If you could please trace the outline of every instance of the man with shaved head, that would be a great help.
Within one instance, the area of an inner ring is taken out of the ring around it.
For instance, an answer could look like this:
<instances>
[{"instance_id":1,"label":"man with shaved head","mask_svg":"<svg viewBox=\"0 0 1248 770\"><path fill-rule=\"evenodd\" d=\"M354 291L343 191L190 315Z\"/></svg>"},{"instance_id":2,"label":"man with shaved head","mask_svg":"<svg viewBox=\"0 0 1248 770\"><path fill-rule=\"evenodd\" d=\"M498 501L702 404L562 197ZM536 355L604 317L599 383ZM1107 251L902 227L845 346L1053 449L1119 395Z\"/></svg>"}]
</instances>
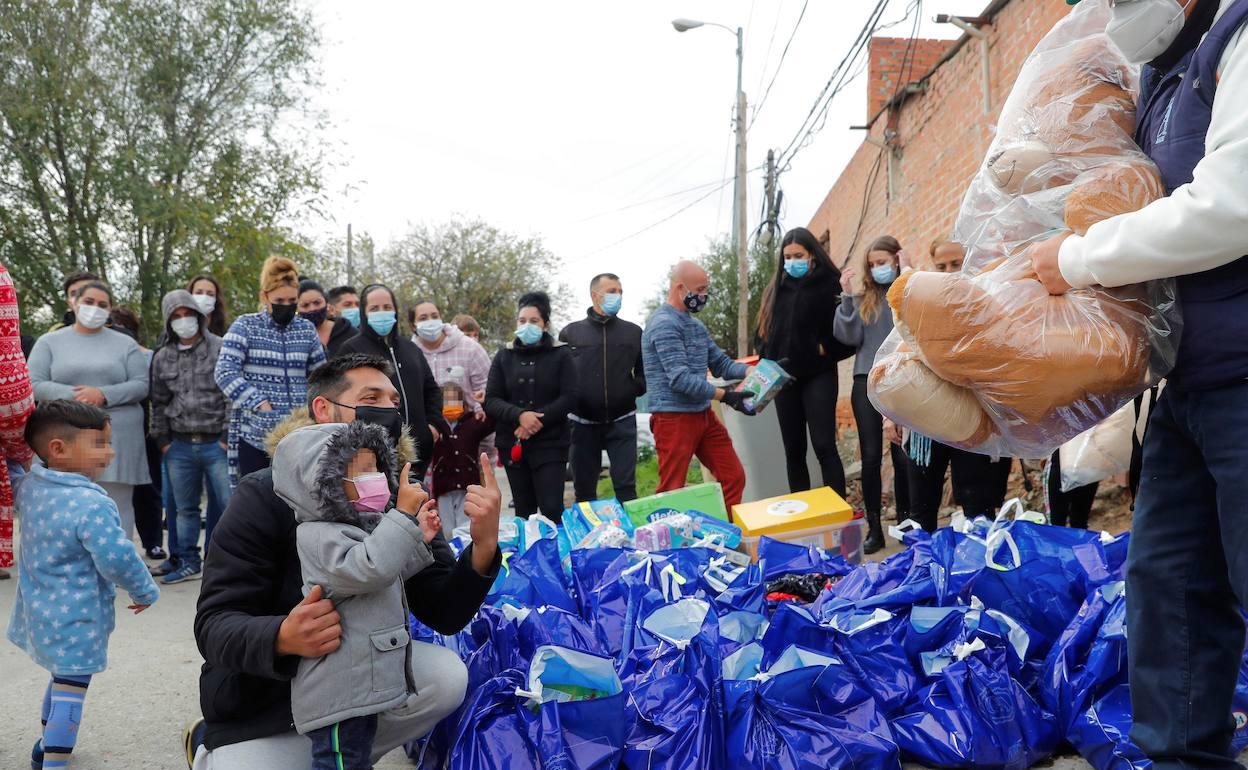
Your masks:
<instances>
[{"instance_id":1,"label":"man with shaved head","mask_svg":"<svg viewBox=\"0 0 1248 770\"><path fill-rule=\"evenodd\" d=\"M651 414L651 427L659 460L660 492L684 487L690 460L695 455L721 484L728 509L742 500L746 475L723 424L710 408L713 400L747 414L743 394L713 386L707 379L707 371L723 379L743 379L751 368L734 361L714 343L704 325L692 316L704 308L709 298L709 280L705 269L692 261L681 261L672 269L667 300L651 315L642 337L643 359Z\"/></svg>"}]
</instances>

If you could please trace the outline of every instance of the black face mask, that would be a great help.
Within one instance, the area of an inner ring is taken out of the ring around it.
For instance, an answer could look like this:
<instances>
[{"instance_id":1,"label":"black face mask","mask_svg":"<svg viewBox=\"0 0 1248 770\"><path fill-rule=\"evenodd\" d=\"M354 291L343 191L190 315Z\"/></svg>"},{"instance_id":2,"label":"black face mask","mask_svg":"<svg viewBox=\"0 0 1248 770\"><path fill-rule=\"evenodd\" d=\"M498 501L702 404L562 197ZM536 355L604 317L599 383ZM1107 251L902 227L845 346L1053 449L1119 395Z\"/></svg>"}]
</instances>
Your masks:
<instances>
[{"instance_id":1,"label":"black face mask","mask_svg":"<svg viewBox=\"0 0 1248 770\"><path fill-rule=\"evenodd\" d=\"M307 312L300 312L299 315L312 323L314 327L319 328L326 319L328 312L328 307L323 307L315 311Z\"/></svg>"},{"instance_id":2,"label":"black face mask","mask_svg":"<svg viewBox=\"0 0 1248 770\"><path fill-rule=\"evenodd\" d=\"M296 306L292 304L281 305L277 304L270 305L270 313L275 323L279 326L285 327L293 320L296 314Z\"/></svg>"},{"instance_id":3,"label":"black face mask","mask_svg":"<svg viewBox=\"0 0 1248 770\"><path fill-rule=\"evenodd\" d=\"M394 407L382 407L367 405L358 405L354 407L331 401L329 402L344 409L354 409L355 420L385 428L393 444L397 447L402 436L403 418L399 409Z\"/></svg>"}]
</instances>

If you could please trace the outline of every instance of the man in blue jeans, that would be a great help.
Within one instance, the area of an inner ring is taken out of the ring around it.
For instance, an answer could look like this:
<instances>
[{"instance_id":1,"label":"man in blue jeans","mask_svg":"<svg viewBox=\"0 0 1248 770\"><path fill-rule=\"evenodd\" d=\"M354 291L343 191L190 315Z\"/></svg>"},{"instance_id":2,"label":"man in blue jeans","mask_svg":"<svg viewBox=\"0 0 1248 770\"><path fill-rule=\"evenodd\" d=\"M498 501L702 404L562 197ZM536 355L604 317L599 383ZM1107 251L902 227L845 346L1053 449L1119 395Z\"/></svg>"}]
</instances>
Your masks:
<instances>
[{"instance_id":1,"label":"man in blue jeans","mask_svg":"<svg viewBox=\"0 0 1248 770\"><path fill-rule=\"evenodd\" d=\"M1244 186L1248 154L1248 0L1116 0L1106 33L1130 61L1143 64L1135 140L1159 167L1168 195L1137 212L1095 223L1084 236L1059 237L1033 246L1030 255L1037 275L1052 294L1095 285L1114 287L1174 276L1184 321L1175 364L1149 420L1127 569L1128 659L1133 718L1131 738L1159 770L1238 767L1230 753L1235 724L1230 708L1246 640L1241 608L1248 600L1248 505L1244 481L1248 463L1248 198Z\"/></svg>"},{"instance_id":2,"label":"man in blue jeans","mask_svg":"<svg viewBox=\"0 0 1248 770\"><path fill-rule=\"evenodd\" d=\"M154 354L151 371L152 436L163 452L176 512L176 539L172 556L177 567L162 578L162 583L169 584L198 579L203 571L199 543L201 522L200 504L206 484L212 497L224 504L230 495L225 437L228 415L228 402L216 383L214 373L223 340L207 330L208 318L199 310L190 292L175 289L162 299L162 312L166 326L166 343Z\"/></svg>"}]
</instances>

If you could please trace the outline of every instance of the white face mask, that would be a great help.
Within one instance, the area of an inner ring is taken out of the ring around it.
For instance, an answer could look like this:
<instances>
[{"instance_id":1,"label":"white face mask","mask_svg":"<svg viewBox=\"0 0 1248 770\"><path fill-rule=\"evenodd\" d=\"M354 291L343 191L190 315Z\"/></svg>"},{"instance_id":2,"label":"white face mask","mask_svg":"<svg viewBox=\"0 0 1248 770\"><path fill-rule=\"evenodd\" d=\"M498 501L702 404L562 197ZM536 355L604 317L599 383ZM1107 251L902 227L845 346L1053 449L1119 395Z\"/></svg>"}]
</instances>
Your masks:
<instances>
[{"instance_id":1,"label":"white face mask","mask_svg":"<svg viewBox=\"0 0 1248 770\"><path fill-rule=\"evenodd\" d=\"M1188 0L1182 5L1176 0L1116 0L1111 7L1111 18L1106 29L1106 34L1128 61L1134 64L1143 64L1151 61L1164 53L1177 38L1186 21L1185 10L1192 0Z\"/></svg>"},{"instance_id":2,"label":"white face mask","mask_svg":"<svg viewBox=\"0 0 1248 770\"><path fill-rule=\"evenodd\" d=\"M205 315L211 314L215 308L216 300L215 296L204 294L199 294L191 296L199 311Z\"/></svg>"},{"instance_id":3,"label":"white face mask","mask_svg":"<svg viewBox=\"0 0 1248 770\"><path fill-rule=\"evenodd\" d=\"M199 319L195 317L184 317L173 320L170 324L172 330L181 340L188 340L193 338L198 335L200 327Z\"/></svg>"},{"instance_id":4,"label":"white face mask","mask_svg":"<svg viewBox=\"0 0 1248 770\"><path fill-rule=\"evenodd\" d=\"M427 319L416 324L416 334L422 339L429 342L433 342L437 340L442 336L444 328L444 323L439 319Z\"/></svg>"},{"instance_id":5,"label":"white face mask","mask_svg":"<svg viewBox=\"0 0 1248 770\"><path fill-rule=\"evenodd\" d=\"M84 305L80 304L77 309L76 316L78 322L84 327L91 330L99 329L105 325L109 319L109 312L98 306L92 305Z\"/></svg>"}]
</instances>

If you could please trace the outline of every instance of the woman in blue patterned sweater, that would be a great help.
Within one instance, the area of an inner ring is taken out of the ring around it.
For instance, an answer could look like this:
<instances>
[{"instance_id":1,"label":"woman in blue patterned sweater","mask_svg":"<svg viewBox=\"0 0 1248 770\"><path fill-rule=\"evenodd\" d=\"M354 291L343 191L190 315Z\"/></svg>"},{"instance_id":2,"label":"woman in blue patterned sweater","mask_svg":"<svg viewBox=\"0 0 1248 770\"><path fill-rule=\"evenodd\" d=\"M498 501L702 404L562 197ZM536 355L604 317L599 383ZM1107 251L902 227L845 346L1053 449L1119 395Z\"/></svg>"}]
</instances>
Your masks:
<instances>
[{"instance_id":1,"label":"woman in blue patterned sweater","mask_svg":"<svg viewBox=\"0 0 1248 770\"><path fill-rule=\"evenodd\" d=\"M315 327L307 320L297 316L298 276L296 265L286 257L270 256L262 268L260 300L267 307L266 311L244 315L235 320L226 334L215 371L216 382L232 404L228 437L231 488L236 487L243 476L269 466L269 459L264 448L266 435L283 419L306 400L308 373L326 361L324 351Z\"/></svg>"}]
</instances>

